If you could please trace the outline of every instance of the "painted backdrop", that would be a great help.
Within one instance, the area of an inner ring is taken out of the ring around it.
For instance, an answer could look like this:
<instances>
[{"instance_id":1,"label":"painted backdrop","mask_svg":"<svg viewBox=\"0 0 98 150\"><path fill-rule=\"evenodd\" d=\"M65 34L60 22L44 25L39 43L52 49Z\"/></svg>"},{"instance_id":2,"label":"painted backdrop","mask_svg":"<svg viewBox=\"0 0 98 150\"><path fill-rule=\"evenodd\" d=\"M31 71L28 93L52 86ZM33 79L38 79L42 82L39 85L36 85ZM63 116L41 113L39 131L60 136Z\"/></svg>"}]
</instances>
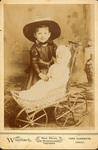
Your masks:
<instances>
[{"instance_id":1,"label":"painted backdrop","mask_svg":"<svg viewBox=\"0 0 98 150\"><path fill-rule=\"evenodd\" d=\"M51 17L52 20L57 21L61 28L61 35L58 39L54 40L57 45L64 44L68 44L68 41L82 41L82 45L83 45L82 49L80 49L80 54L77 59L77 70L75 71L74 78L79 77L79 79L77 80L86 80L85 75L83 71L84 64L83 63L85 58L84 57L85 53L83 53L83 49L87 46L88 39L94 38L93 37L93 24L92 26L93 19L92 12L93 6L91 5L74 4L60 5L53 4L51 5L42 5L44 4L37 5L39 4L33 5L18 5L14 4L16 5L5 5L4 10L4 33L5 33L4 37L4 41L5 67L5 79L7 79L11 76L19 76L26 75L24 71L26 68L29 62L29 50L33 43L24 37L23 33L23 29L24 25L29 23L33 21L38 18L42 18ZM79 74L81 75L81 72L83 75L81 79L80 79Z\"/></svg>"}]
</instances>

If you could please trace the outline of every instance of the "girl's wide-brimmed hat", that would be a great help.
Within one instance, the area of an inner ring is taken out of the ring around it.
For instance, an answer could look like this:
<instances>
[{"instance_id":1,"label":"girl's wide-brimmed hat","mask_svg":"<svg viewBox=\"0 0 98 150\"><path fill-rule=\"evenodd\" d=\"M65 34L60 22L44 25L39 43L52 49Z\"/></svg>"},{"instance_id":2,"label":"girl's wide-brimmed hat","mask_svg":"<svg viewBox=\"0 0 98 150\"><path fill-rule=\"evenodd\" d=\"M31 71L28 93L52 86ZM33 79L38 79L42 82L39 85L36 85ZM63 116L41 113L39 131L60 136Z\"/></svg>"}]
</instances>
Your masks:
<instances>
[{"instance_id":1,"label":"girl's wide-brimmed hat","mask_svg":"<svg viewBox=\"0 0 98 150\"><path fill-rule=\"evenodd\" d=\"M51 34L51 39L53 40L59 37L61 33L61 31L60 27L56 22L51 20L50 18L45 18L47 19L39 19L34 22L28 24L24 26L23 31L24 34L27 39L34 42L35 40L34 33L36 28L41 26L42 25L48 26L50 30Z\"/></svg>"}]
</instances>

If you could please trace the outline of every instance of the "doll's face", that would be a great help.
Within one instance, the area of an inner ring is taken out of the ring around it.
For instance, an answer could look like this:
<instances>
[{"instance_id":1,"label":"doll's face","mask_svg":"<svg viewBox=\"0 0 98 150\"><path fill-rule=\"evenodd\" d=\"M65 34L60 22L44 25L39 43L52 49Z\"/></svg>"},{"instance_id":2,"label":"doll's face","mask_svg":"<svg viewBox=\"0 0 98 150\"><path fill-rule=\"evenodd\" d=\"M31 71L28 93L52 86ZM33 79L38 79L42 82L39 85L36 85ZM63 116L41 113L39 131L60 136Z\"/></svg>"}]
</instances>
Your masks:
<instances>
[{"instance_id":1,"label":"doll's face","mask_svg":"<svg viewBox=\"0 0 98 150\"><path fill-rule=\"evenodd\" d=\"M50 37L51 36L51 32L50 32L48 27L39 27L38 29L37 27L36 33L35 31L34 35L38 42L42 42L43 43L47 41Z\"/></svg>"},{"instance_id":2,"label":"doll's face","mask_svg":"<svg viewBox=\"0 0 98 150\"><path fill-rule=\"evenodd\" d=\"M66 59L64 55L57 55L56 58L57 63L60 64L65 64L66 63Z\"/></svg>"}]
</instances>

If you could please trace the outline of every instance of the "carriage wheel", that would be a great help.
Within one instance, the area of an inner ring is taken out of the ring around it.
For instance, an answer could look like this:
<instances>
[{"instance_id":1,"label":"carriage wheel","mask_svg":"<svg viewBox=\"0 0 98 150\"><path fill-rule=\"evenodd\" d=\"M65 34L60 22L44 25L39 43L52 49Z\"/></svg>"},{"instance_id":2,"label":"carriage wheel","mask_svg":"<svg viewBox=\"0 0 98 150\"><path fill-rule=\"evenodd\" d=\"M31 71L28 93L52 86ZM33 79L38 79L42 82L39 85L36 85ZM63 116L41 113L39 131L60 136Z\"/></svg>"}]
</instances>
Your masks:
<instances>
[{"instance_id":1,"label":"carriage wheel","mask_svg":"<svg viewBox=\"0 0 98 150\"><path fill-rule=\"evenodd\" d=\"M55 117L57 124L61 126L65 126L68 122L70 115L70 109L66 103L67 102L60 102L60 104L59 102L55 108L54 113L55 113Z\"/></svg>"},{"instance_id":2,"label":"carriage wheel","mask_svg":"<svg viewBox=\"0 0 98 150\"><path fill-rule=\"evenodd\" d=\"M15 125L16 128L25 129L25 128L33 126L33 127L38 126L42 127L45 126L46 126L48 119L47 120L47 115L45 111L46 110L41 110L38 112L34 112L34 111L28 114L25 109L22 109L18 114L16 118Z\"/></svg>"},{"instance_id":3,"label":"carriage wheel","mask_svg":"<svg viewBox=\"0 0 98 150\"><path fill-rule=\"evenodd\" d=\"M58 103L56 107L55 108L55 118L58 125L63 126L68 126L77 125L82 122L83 117L85 114L87 110L87 101L85 97L81 94L79 93L75 93L77 94L72 94L67 96L67 100L66 102L62 102Z\"/></svg>"},{"instance_id":4,"label":"carriage wheel","mask_svg":"<svg viewBox=\"0 0 98 150\"><path fill-rule=\"evenodd\" d=\"M27 127L31 126L30 125L28 117L29 116L27 112L26 114L25 108L21 110L18 114L15 121L15 128L18 129L16 128L25 129Z\"/></svg>"},{"instance_id":5,"label":"carriage wheel","mask_svg":"<svg viewBox=\"0 0 98 150\"><path fill-rule=\"evenodd\" d=\"M38 111L34 113L34 115L32 119L33 119L33 126L36 127L45 127L47 125L48 119L46 111L44 110L45 109Z\"/></svg>"},{"instance_id":6,"label":"carriage wheel","mask_svg":"<svg viewBox=\"0 0 98 150\"><path fill-rule=\"evenodd\" d=\"M75 93L77 94L69 95L69 99L70 103L69 101L70 109L74 123L75 125L79 125L83 120L85 115L86 115L87 111L87 100L85 96L81 93Z\"/></svg>"}]
</instances>

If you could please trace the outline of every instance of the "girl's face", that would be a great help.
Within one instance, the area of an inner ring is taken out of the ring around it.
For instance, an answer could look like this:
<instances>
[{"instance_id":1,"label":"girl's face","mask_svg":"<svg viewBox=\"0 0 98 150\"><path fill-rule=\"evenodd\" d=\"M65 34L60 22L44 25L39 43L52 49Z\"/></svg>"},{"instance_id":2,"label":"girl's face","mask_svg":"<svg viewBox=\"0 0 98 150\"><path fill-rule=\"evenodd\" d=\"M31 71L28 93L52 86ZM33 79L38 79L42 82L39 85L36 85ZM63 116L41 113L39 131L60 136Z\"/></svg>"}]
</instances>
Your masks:
<instances>
[{"instance_id":1,"label":"girl's face","mask_svg":"<svg viewBox=\"0 0 98 150\"><path fill-rule=\"evenodd\" d=\"M36 33L34 35L36 39L40 42L44 43L45 42L50 38L51 34L51 32L49 32L49 28L47 27L39 27L36 31Z\"/></svg>"}]
</instances>

